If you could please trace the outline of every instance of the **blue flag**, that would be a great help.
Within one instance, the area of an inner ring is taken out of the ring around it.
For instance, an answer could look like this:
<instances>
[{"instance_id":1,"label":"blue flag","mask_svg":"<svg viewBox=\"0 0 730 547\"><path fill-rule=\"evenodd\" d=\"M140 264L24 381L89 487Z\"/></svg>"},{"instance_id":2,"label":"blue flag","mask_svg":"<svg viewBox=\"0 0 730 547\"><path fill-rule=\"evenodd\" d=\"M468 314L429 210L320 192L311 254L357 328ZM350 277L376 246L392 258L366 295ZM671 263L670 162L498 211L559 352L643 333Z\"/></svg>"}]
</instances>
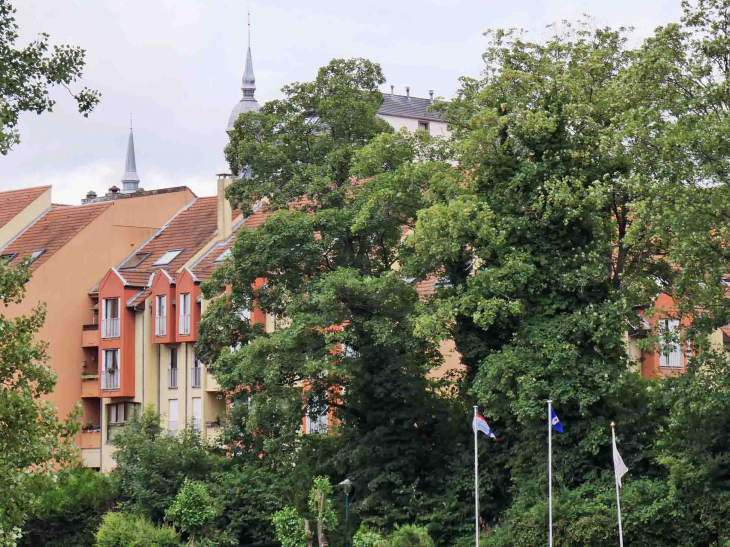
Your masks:
<instances>
[{"instance_id":1,"label":"blue flag","mask_svg":"<svg viewBox=\"0 0 730 547\"><path fill-rule=\"evenodd\" d=\"M561 422L557 416L553 408L551 411L551 422L553 429L561 433L563 432L563 426Z\"/></svg>"}]
</instances>

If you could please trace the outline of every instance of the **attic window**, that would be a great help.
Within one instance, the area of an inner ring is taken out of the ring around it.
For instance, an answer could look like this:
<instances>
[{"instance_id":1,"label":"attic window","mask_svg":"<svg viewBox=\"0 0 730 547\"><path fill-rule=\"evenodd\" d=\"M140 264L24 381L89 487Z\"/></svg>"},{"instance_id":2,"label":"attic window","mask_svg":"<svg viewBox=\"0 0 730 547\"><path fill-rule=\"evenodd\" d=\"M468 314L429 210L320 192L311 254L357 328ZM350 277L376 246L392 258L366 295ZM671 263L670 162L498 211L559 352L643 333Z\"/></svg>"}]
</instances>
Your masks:
<instances>
[{"instance_id":1,"label":"attic window","mask_svg":"<svg viewBox=\"0 0 730 547\"><path fill-rule=\"evenodd\" d=\"M150 253L136 253L126 261L119 269L130 269L138 267L145 260L152 254Z\"/></svg>"},{"instance_id":2,"label":"attic window","mask_svg":"<svg viewBox=\"0 0 730 547\"><path fill-rule=\"evenodd\" d=\"M182 248L177 250L169 250L156 261L152 266L162 266L167 265L171 262L182 252Z\"/></svg>"},{"instance_id":3,"label":"attic window","mask_svg":"<svg viewBox=\"0 0 730 547\"><path fill-rule=\"evenodd\" d=\"M18 254L17 252L14 252L10 253L6 253L0 254L0 263L5 264L9 264Z\"/></svg>"},{"instance_id":4,"label":"attic window","mask_svg":"<svg viewBox=\"0 0 730 547\"><path fill-rule=\"evenodd\" d=\"M231 253L231 248L227 248L218 258L216 258L214 262L217 263L223 262Z\"/></svg>"},{"instance_id":5,"label":"attic window","mask_svg":"<svg viewBox=\"0 0 730 547\"><path fill-rule=\"evenodd\" d=\"M33 262L37 260L40 256L46 252L46 249L44 249L34 250L31 256L31 261Z\"/></svg>"}]
</instances>

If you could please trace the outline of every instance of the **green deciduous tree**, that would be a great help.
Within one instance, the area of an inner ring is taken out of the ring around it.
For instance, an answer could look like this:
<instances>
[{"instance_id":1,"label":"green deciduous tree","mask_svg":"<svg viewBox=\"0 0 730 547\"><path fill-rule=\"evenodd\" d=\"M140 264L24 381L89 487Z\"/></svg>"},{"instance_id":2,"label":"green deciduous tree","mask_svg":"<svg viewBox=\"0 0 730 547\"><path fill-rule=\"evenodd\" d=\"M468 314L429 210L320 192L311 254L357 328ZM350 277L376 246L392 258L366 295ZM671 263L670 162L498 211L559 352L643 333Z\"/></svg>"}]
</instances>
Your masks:
<instances>
[{"instance_id":1,"label":"green deciduous tree","mask_svg":"<svg viewBox=\"0 0 730 547\"><path fill-rule=\"evenodd\" d=\"M17 127L19 116L22 112L33 112L40 114L53 109L56 101L49 97L49 89L54 86L62 86L68 90L68 86L81 78L85 60L85 52L82 48L65 45L53 47L53 52L49 54L49 36L44 33L22 49L17 47L18 27L14 17L15 10L8 0L0 0L0 153L5 155L20 139ZM96 91L85 88L75 94L69 90L81 113L87 117L99 101L100 93Z\"/></svg>"},{"instance_id":2,"label":"green deciduous tree","mask_svg":"<svg viewBox=\"0 0 730 547\"><path fill-rule=\"evenodd\" d=\"M35 493L24 486L28 472L45 473L55 465L72 459L74 454L72 440L79 427L74 422L77 414L73 413L63 423L59 420L54 406L40 398L52 391L56 383L56 375L48 364L47 343L35 339L45 320L45 305L39 304L29 315L10 318L0 313L0 491L4 492L0 499L0 540L14 545L7 537L18 532L35 499ZM4 309L22 302L25 294L25 286L30 278L30 260L26 261L12 269L0 262L0 303Z\"/></svg>"}]
</instances>

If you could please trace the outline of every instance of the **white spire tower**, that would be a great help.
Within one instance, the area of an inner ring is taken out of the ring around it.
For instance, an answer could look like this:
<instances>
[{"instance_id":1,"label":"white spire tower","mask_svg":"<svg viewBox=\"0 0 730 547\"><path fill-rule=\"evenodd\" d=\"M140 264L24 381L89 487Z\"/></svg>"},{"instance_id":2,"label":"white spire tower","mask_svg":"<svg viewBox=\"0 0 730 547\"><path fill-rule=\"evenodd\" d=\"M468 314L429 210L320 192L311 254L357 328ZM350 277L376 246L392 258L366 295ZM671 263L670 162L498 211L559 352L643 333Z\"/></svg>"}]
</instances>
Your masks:
<instances>
[{"instance_id":1,"label":"white spire tower","mask_svg":"<svg viewBox=\"0 0 730 547\"><path fill-rule=\"evenodd\" d=\"M256 88L255 81L251 50L251 38L250 9L248 15L248 43L246 61L244 73L242 80L242 98L234 107L231 113L226 131L230 131L234 129L234 125L239 116L244 113L252 111L257 112L261 108L255 98L255 92Z\"/></svg>"},{"instance_id":2,"label":"white spire tower","mask_svg":"<svg viewBox=\"0 0 730 547\"><path fill-rule=\"evenodd\" d=\"M130 112L130 131L128 141L127 152L124 175L121 180L123 186L122 191L124 193L133 193L138 191L140 180L137 173L135 152L133 135L132 116Z\"/></svg>"}]
</instances>

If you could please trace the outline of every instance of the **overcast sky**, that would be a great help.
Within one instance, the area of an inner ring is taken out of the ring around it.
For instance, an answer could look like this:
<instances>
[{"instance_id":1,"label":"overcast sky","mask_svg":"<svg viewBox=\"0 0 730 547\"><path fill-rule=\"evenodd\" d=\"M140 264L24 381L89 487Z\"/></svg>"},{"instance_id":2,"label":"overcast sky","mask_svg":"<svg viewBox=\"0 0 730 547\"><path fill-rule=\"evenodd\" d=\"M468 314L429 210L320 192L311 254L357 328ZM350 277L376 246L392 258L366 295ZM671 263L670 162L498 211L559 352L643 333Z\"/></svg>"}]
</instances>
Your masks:
<instances>
[{"instance_id":1,"label":"overcast sky","mask_svg":"<svg viewBox=\"0 0 730 547\"><path fill-rule=\"evenodd\" d=\"M650 35L656 26L680 20L679 0L372 0L364 1L302 0L11 0L15 6L22 40L29 41L42 31L50 34L52 43L79 45L88 51L82 84L102 91L101 103L88 119L79 115L66 91L53 91L58 101L53 113L22 115L19 127L22 142L6 156L0 156L0 190L53 184L53 202L76 204L92 189L101 194L119 181L123 173L130 111L133 115L138 172L145 190L186 184L199 196L215 194L215 174L227 170L222 151L227 141L225 130L231 109L240 98L246 46L246 9L252 13L252 49L259 104L281 96L280 88L289 82L312 80L318 68L334 57L364 57L381 64L387 78L384 91L393 84L398 94L409 84L413 95L426 97L429 89L448 99L458 87L459 75L480 76L486 41L482 34L487 28L516 27L527 29L536 40L545 35L544 25L564 19L575 20L587 12L601 25L634 26L637 40Z\"/></svg>"}]
</instances>

